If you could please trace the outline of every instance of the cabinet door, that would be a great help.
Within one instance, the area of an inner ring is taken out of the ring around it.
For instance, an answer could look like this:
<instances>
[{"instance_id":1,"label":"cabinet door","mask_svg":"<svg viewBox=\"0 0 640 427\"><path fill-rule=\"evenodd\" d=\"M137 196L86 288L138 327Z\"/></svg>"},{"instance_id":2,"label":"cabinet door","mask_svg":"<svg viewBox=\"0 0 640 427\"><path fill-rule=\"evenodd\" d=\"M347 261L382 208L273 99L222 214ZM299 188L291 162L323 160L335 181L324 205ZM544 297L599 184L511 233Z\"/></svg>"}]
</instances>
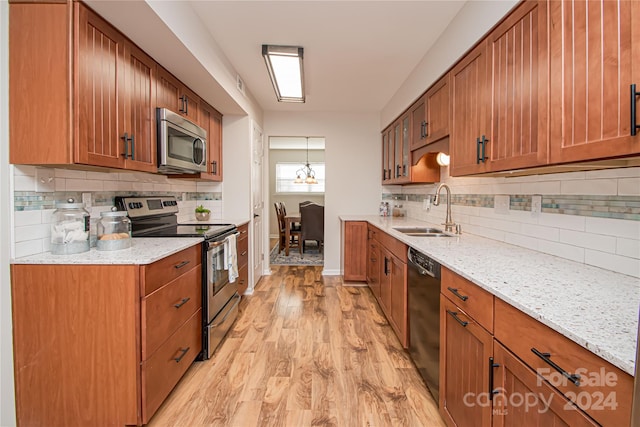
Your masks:
<instances>
[{"instance_id":1,"label":"cabinet door","mask_svg":"<svg viewBox=\"0 0 640 427\"><path fill-rule=\"evenodd\" d=\"M555 390L500 344L497 341L494 345L494 383L492 389L497 392L493 397L493 427L518 426L530 425L541 426L553 426L594 427L598 425L585 415L582 411L578 410L561 394Z\"/></svg>"},{"instance_id":2,"label":"cabinet door","mask_svg":"<svg viewBox=\"0 0 640 427\"><path fill-rule=\"evenodd\" d=\"M76 113L75 117L76 163L118 168L124 168L125 160L124 153L124 128L125 124L124 109L124 98L121 94L125 73L125 38L107 23L80 3L75 3L78 19L78 37L76 37L77 63L76 95L75 99Z\"/></svg>"},{"instance_id":3,"label":"cabinet door","mask_svg":"<svg viewBox=\"0 0 640 427\"><path fill-rule=\"evenodd\" d=\"M382 173L382 183L388 183L392 181L394 177L394 127L393 125L383 131L382 138Z\"/></svg>"},{"instance_id":4,"label":"cabinet door","mask_svg":"<svg viewBox=\"0 0 640 427\"><path fill-rule=\"evenodd\" d=\"M412 151L422 147L427 144L426 125L426 106L425 97L423 96L411 106L410 110L411 118L411 141L410 146Z\"/></svg>"},{"instance_id":5,"label":"cabinet door","mask_svg":"<svg viewBox=\"0 0 640 427\"><path fill-rule=\"evenodd\" d=\"M490 136L490 119L489 115L490 85L487 56L487 45L484 41L460 61L450 72L452 105L452 124L450 145L451 157L451 176L457 176L485 172L487 168L487 159L491 154L491 142L482 144L483 138L485 142ZM483 157L483 145L485 149Z\"/></svg>"},{"instance_id":6,"label":"cabinet door","mask_svg":"<svg viewBox=\"0 0 640 427\"><path fill-rule=\"evenodd\" d=\"M344 227L344 281L365 281L367 277L367 222L361 221L346 221Z\"/></svg>"},{"instance_id":7,"label":"cabinet door","mask_svg":"<svg viewBox=\"0 0 640 427\"><path fill-rule=\"evenodd\" d=\"M126 91L123 97L125 101L125 131L130 139L127 143L128 156L125 162L125 168L151 172L157 172L157 148L155 107L156 103L155 88L156 63L139 49L131 43L127 43L125 51L127 66L125 77L127 80L124 87Z\"/></svg>"},{"instance_id":8,"label":"cabinet door","mask_svg":"<svg viewBox=\"0 0 640 427\"><path fill-rule=\"evenodd\" d=\"M209 166L211 169L211 173L214 181L223 181L222 150L223 150L222 131L222 115L214 109L211 114L211 122L210 133L208 137L209 153Z\"/></svg>"},{"instance_id":9,"label":"cabinet door","mask_svg":"<svg viewBox=\"0 0 640 427\"><path fill-rule=\"evenodd\" d=\"M489 368L492 355L493 338L487 331L449 300L441 294L440 301L440 333L441 337L440 358L441 364L439 405L441 414L449 426L472 427L489 427L491 423L491 404L475 404L477 398L481 403L487 403L486 398L489 386Z\"/></svg>"},{"instance_id":10,"label":"cabinet door","mask_svg":"<svg viewBox=\"0 0 640 427\"><path fill-rule=\"evenodd\" d=\"M379 303L385 314L389 318L391 302L391 280L392 268L391 261L392 255L385 248L380 245L379 249L380 269L379 275L380 293Z\"/></svg>"},{"instance_id":11,"label":"cabinet door","mask_svg":"<svg viewBox=\"0 0 640 427\"><path fill-rule=\"evenodd\" d=\"M410 147L410 138L411 134L410 121L410 114L406 113L401 119L401 142L402 144L401 149L400 178L402 183L406 183L410 182L411 178Z\"/></svg>"},{"instance_id":12,"label":"cabinet door","mask_svg":"<svg viewBox=\"0 0 640 427\"><path fill-rule=\"evenodd\" d=\"M450 113L451 115L449 74L447 74L430 88L425 95L426 109L425 136L425 143L430 144L448 136L450 131Z\"/></svg>"},{"instance_id":13,"label":"cabinet door","mask_svg":"<svg viewBox=\"0 0 640 427\"><path fill-rule=\"evenodd\" d=\"M392 179L394 183L402 179L402 162L403 158L402 145L402 122L403 121L399 120L394 123L393 128L393 145L392 149L394 153L392 167Z\"/></svg>"},{"instance_id":14,"label":"cabinet door","mask_svg":"<svg viewBox=\"0 0 640 427\"><path fill-rule=\"evenodd\" d=\"M166 108L172 111L180 114L188 118L194 122L198 122L199 98L190 90L185 86L175 77L164 68L158 66L157 91L157 98L158 106L162 108Z\"/></svg>"},{"instance_id":15,"label":"cabinet door","mask_svg":"<svg viewBox=\"0 0 640 427\"><path fill-rule=\"evenodd\" d=\"M368 285L376 299L380 299L380 255L379 248L380 246L377 240L372 237L374 233L369 226L368 237L367 260L367 281Z\"/></svg>"},{"instance_id":16,"label":"cabinet door","mask_svg":"<svg viewBox=\"0 0 640 427\"><path fill-rule=\"evenodd\" d=\"M640 136L630 137L630 84L640 85L640 81L634 81L632 74L634 65L632 37L636 36L632 28L632 9L634 1L617 0L584 1L549 1L550 91L550 121L551 163L558 163L626 155L640 152Z\"/></svg>"},{"instance_id":17,"label":"cabinet door","mask_svg":"<svg viewBox=\"0 0 640 427\"><path fill-rule=\"evenodd\" d=\"M407 305L408 301L407 290L407 265L394 256L391 256L390 263L391 268L390 291L391 296L390 307L390 311L392 323L395 327L399 339L403 347L408 349L408 309Z\"/></svg>"},{"instance_id":18,"label":"cabinet door","mask_svg":"<svg viewBox=\"0 0 640 427\"><path fill-rule=\"evenodd\" d=\"M491 148L488 161L490 170L499 171L541 165L547 162L548 141L546 128L547 82L548 69L546 31L547 1L529 1L523 3L488 36L488 47L491 60L492 82L492 128L490 144Z\"/></svg>"}]
</instances>

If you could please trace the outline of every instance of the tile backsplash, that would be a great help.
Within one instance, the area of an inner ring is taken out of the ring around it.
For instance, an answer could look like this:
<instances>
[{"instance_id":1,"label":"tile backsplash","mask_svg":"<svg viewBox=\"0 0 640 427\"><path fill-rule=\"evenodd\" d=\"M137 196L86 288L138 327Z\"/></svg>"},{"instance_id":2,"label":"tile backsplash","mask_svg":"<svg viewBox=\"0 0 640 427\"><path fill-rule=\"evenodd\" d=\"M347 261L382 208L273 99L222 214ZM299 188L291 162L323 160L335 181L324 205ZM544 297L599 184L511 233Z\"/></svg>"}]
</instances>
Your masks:
<instances>
[{"instance_id":1,"label":"tile backsplash","mask_svg":"<svg viewBox=\"0 0 640 427\"><path fill-rule=\"evenodd\" d=\"M33 166L15 165L13 169L14 188L12 204L14 219L12 257L20 257L49 251L51 215L55 209L55 202L73 198L77 201L90 199L91 207L86 209L91 213L92 227L99 220L101 212L108 210L112 207L116 196L135 195L171 195L177 198L180 212L178 216L179 221L195 221L194 208L201 204L211 210L211 220L222 219L223 206L222 195L222 184L176 179L170 179L166 176L137 172L100 172L46 168L37 168ZM53 172L52 192L37 191L36 169L48 169Z\"/></svg>"},{"instance_id":2,"label":"tile backsplash","mask_svg":"<svg viewBox=\"0 0 640 427\"><path fill-rule=\"evenodd\" d=\"M452 192L452 216L454 221L462 225L463 232L478 235L640 278L640 168L630 168L506 178L502 177L449 177L447 168L442 168L441 181L449 185ZM428 211L424 209L423 201L436 192L437 184L399 187L393 186L384 187L381 200L400 205L406 210L407 216L435 223L443 223L446 212L446 198L444 190L442 203ZM494 204L495 196L509 196L508 209L500 209ZM539 211L532 208L534 198L541 200Z\"/></svg>"}]
</instances>

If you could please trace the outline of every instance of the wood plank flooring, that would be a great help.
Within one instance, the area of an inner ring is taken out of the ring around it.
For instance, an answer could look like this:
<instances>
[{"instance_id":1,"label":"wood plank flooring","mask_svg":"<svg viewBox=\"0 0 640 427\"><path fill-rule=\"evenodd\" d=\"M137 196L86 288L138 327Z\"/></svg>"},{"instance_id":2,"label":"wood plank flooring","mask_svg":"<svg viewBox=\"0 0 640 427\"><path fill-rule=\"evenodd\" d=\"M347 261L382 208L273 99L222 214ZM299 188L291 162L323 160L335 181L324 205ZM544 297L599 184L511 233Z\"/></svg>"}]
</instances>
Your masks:
<instances>
[{"instance_id":1,"label":"wood plank flooring","mask_svg":"<svg viewBox=\"0 0 640 427\"><path fill-rule=\"evenodd\" d=\"M164 426L296 426L422 426L433 427L445 425L438 413L437 407L406 352L402 348L367 287L344 287L339 277L322 277L322 267L272 266L273 275L262 277L252 296L243 297L240 315L226 339L209 361L195 362L148 425L153 427Z\"/></svg>"}]
</instances>

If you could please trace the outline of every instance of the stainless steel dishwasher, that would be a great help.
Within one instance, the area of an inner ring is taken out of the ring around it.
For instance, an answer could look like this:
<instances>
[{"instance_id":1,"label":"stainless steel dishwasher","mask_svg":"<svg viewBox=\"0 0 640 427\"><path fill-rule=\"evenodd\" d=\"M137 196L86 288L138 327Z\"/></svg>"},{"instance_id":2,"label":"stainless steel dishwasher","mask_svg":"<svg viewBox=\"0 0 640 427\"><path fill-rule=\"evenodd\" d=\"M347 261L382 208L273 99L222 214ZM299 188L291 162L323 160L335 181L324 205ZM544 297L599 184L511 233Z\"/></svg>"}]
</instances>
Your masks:
<instances>
[{"instance_id":1,"label":"stainless steel dishwasher","mask_svg":"<svg viewBox=\"0 0 640 427\"><path fill-rule=\"evenodd\" d=\"M441 267L438 262L410 247L408 253L408 305L409 327L409 352L414 363L437 404L439 395L438 389L439 383L439 335L440 329L439 322Z\"/></svg>"}]
</instances>

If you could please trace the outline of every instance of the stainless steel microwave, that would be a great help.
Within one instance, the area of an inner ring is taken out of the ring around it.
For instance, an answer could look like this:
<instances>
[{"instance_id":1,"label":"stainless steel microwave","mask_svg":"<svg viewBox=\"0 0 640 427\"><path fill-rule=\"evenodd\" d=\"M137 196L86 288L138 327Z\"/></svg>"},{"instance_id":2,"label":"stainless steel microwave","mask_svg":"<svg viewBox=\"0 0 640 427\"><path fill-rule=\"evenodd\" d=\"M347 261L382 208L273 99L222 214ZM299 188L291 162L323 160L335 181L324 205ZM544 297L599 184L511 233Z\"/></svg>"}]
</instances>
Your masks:
<instances>
[{"instance_id":1,"label":"stainless steel microwave","mask_svg":"<svg viewBox=\"0 0 640 427\"><path fill-rule=\"evenodd\" d=\"M168 174L198 173L207 171L207 137L206 130L198 126L184 117L165 108L157 108L158 162L158 172Z\"/></svg>"}]
</instances>

